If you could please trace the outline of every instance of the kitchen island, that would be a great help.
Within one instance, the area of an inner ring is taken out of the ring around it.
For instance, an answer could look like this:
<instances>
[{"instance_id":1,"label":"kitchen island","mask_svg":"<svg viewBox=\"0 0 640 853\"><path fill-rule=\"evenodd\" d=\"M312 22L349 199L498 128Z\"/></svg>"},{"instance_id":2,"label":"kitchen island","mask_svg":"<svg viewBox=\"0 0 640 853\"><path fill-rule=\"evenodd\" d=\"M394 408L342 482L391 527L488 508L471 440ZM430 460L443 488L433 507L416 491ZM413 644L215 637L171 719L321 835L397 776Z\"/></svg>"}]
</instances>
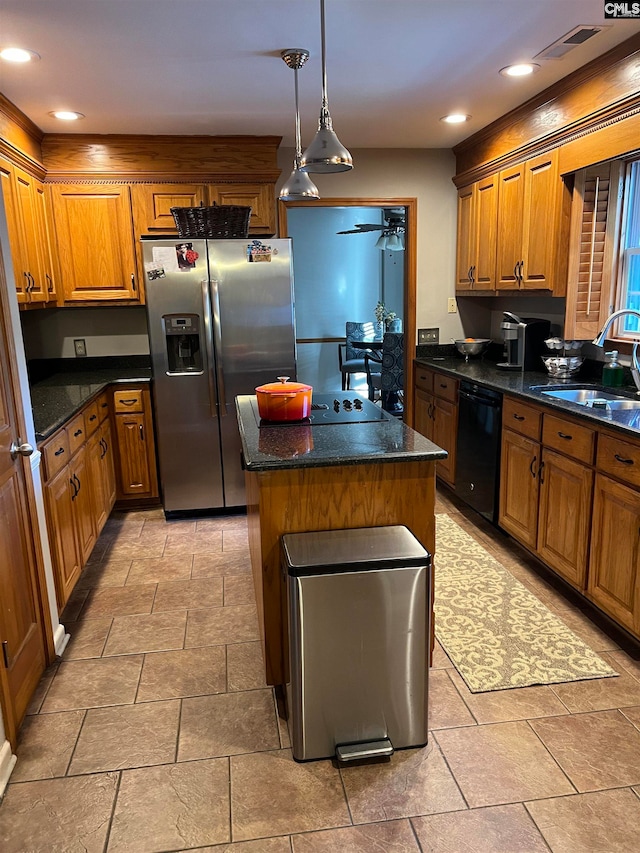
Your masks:
<instances>
[{"instance_id":1,"label":"kitchen island","mask_svg":"<svg viewBox=\"0 0 640 853\"><path fill-rule=\"evenodd\" d=\"M280 537L286 533L402 524L406 526L431 554L435 554L435 462L446 457L446 452L395 418L375 407L375 420L359 421L357 413L343 422L331 423L319 420L307 423L266 425L260 421L255 397L246 395L236 399L245 470L250 553L267 682L275 686L286 682L287 631L284 581L280 566ZM341 392L340 396L314 395L314 404L341 407L345 393L352 400L363 400L363 410L370 411L371 403L351 392Z\"/></svg>"}]
</instances>

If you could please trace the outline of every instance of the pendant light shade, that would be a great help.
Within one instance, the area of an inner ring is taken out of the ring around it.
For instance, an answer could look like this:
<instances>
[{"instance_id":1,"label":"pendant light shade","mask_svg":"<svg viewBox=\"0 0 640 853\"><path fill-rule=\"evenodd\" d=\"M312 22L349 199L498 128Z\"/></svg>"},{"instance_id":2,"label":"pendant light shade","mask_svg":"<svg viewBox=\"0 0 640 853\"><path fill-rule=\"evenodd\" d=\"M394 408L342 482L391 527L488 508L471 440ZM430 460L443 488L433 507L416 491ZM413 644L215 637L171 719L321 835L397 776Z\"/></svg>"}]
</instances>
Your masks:
<instances>
[{"instance_id":1,"label":"pendant light shade","mask_svg":"<svg viewBox=\"0 0 640 853\"><path fill-rule=\"evenodd\" d=\"M302 170L314 173L330 173L350 170L353 166L352 158L349 152L341 143L333 130L332 121L329 111L327 92L325 35L325 17L324 0L320 0L321 20L322 76L322 100L318 130L314 138L302 157L300 166Z\"/></svg>"},{"instance_id":2,"label":"pendant light shade","mask_svg":"<svg viewBox=\"0 0 640 853\"><path fill-rule=\"evenodd\" d=\"M309 57L309 52L303 49L289 49L281 52L282 58L286 65L294 70L295 80L295 137L296 152L294 160L294 169L280 191L279 198L283 201L309 200L320 199L319 191L306 172L301 170L301 143L298 92L298 71L306 62Z\"/></svg>"}]
</instances>

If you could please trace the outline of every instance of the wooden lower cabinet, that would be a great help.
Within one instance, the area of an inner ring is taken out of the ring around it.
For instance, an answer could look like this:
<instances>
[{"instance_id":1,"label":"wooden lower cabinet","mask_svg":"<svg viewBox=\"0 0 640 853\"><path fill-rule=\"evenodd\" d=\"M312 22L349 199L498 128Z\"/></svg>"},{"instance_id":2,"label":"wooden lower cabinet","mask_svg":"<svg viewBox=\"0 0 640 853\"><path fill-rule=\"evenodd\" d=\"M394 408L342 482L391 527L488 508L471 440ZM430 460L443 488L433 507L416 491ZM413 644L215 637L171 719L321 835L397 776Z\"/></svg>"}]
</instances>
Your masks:
<instances>
[{"instance_id":1,"label":"wooden lower cabinet","mask_svg":"<svg viewBox=\"0 0 640 853\"><path fill-rule=\"evenodd\" d=\"M455 475L458 417L458 384L456 380L444 374L418 367L414 392L414 429L448 452L448 458L436 463L436 475L453 487L455 483Z\"/></svg>"},{"instance_id":2,"label":"wooden lower cabinet","mask_svg":"<svg viewBox=\"0 0 640 853\"><path fill-rule=\"evenodd\" d=\"M640 493L636 489L597 473L595 483L591 551L589 567L588 594L593 601L618 622L636 635L640 637Z\"/></svg>"},{"instance_id":3,"label":"wooden lower cabinet","mask_svg":"<svg viewBox=\"0 0 640 853\"><path fill-rule=\"evenodd\" d=\"M593 470L581 463L544 448L542 456L542 469L540 475L540 499L538 513L538 530L536 550L541 559L578 589L585 589L586 577L593 478Z\"/></svg>"},{"instance_id":4,"label":"wooden lower cabinet","mask_svg":"<svg viewBox=\"0 0 640 853\"><path fill-rule=\"evenodd\" d=\"M58 607L62 611L94 547L96 541L114 505L116 492L110 422L102 407L103 397L90 403L42 446L45 477L44 493ZM90 436L86 438L84 423L88 425ZM95 426L101 416L102 422Z\"/></svg>"},{"instance_id":5,"label":"wooden lower cabinet","mask_svg":"<svg viewBox=\"0 0 640 853\"><path fill-rule=\"evenodd\" d=\"M73 497L75 490L69 466L65 466L45 487L45 495L50 544L52 555L58 610L62 611L79 577L82 567L77 540L74 502Z\"/></svg>"},{"instance_id":6,"label":"wooden lower cabinet","mask_svg":"<svg viewBox=\"0 0 640 853\"><path fill-rule=\"evenodd\" d=\"M537 535L539 493L538 466L540 455L540 443L509 429L503 429L501 445L501 468L499 514L499 525L519 541L532 548L536 547Z\"/></svg>"},{"instance_id":7,"label":"wooden lower cabinet","mask_svg":"<svg viewBox=\"0 0 640 853\"><path fill-rule=\"evenodd\" d=\"M157 499L159 495L156 457L150 393L147 388L118 389L114 393L114 401L116 440L117 499L118 503L142 499L146 501Z\"/></svg>"}]
</instances>

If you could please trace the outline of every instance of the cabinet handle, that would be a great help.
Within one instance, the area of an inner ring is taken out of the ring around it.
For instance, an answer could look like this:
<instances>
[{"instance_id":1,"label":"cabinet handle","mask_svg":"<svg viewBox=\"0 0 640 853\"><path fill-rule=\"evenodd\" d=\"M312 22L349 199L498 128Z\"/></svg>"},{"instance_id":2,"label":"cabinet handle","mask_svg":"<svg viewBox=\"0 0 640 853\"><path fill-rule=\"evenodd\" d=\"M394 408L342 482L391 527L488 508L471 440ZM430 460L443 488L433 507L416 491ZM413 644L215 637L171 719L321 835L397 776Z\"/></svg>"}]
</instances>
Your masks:
<instances>
[{"instance_id":1,"label":"cabinet handle","mask_svg":"<svg viewBox=\"0 0 640 853\"><path fill-rule=\"evenodd\" d=\"M81 483L77 475L73 474L74 478L77 484L77 493L75 494L79 494L81 487Z\"/></svg>"},{"instance_id":2,"label":"cabinet handle","mask_svg":"<svg viewBox=\"0 0 640 853\"><path fill-rule=\"evenodd\" d=\"M617 454L614 454L614 458L619 462L623 464L630 465L634 464L634 460L630 459L624 458Z\"/></svg>"},{"instance_id":3,"label":"cabinet handle","mask_svg":"<svg viewBox=\"0 0 640 853\"><path fill-rule=\"evenodd\" d=\"M131 275L131 281L132 289L135 293L136 290L136 286L135 275L133 272Z\"/></svg>"},{"instance_id":4,"label":"cabinet handle","mask_svg":"<svg viewBox=\"0 0 640 853\"><path fill-rule=\"evenodd\" d=\"M65 452L63 447L61 447L56 451L54 452L54 456L56 456L56 457L64 453Z\"/></svg>"},{"instance_id":5,"label":"cabinet handle","mask_svg":"<svg viewBox=\"0 0 640 853\"><path fill-rule=\"evenodd\" d=\"M108 408L108 403L106 402L102 402L101 404L101 408Z\"/></svg>"},{"instance_id":6,"label":"cabinet handle","mask_svg":"<svg viewBox=\"0 0 640 853\"><path fill-rule=\"evenodd\" d=\"M523 421L525 420L525 416L513 413L513 418L519 421Z\"/></svg>"},{"instance_id":7,"label":"cabinet handle","mask_svg":"<svg viewBox=\"0 0 640 853\"><path fill-rule=\"evenodd\" d=\"M30 280L28 272L24 271L23 274L27 281L25 292L25 293L29 293L30 289Z\"/></svg>"},{"instance_id":8,"label":"cabinet handle","mask_svg":"<svg viewBox=\"0 0 640 853\"><path fill-rule=\"evenodd\" d=\"M53 281L51 277L48 273L45 273L45 276L49 283L47 289L49 293L53 292Z\"/></svg>"},{"instance_id":9,"label":"cabinet handle","mask_svg":"<svg viewBox=\"0 0 640 853\"><path fill-rule=\"evenodd\" d=\"M474 267L470 266L468 272L468 279L470 283L473 283L472 272L473 268Z\"/></svg>"},{"instance_id":10,"label":"cabinet handle","mask_svg":"<svg viewBox=\"0 0 640 853\"><path fill-rule=\"evenodd\" d=\"M94 421L97 417L98 416L94 414L90 416L89 419L90 422Z\"/></svg>"},{"instance_id":11,"label":"cabinet handle","mask_svg":"<svg viewBox=\"0 0 640 853\"><path fill-rule=\"evenodd\" d=\"M122 399L118 401L120 404L129 406L133 405L137 402L137 398L132 398L128 399Z\"/></svg>"},{"instance_id":12,"label":"cabinet handle","mask_svg":"<svg viewBox=\"0 0 640 853\"><path fill-rule=\"evenodd\" d=\"M9 664L7 648L8 650L8 641L4 640L6 641L2 641L2 647L4 663L6 669L9 669Z\"/></svg>"},{"instance_id":13,"label":"cabinet handle","mask_svg":"<svg viewBox=\"0 0 640 853\"><path fill-rule=\"evenodd\" d=\"M519 262L515 263L513 273L515 281L518 282L519 280L518 274Z\"/></svg>"},{"instance_id":14,"label":"cabinet handle","mask_svg":"<svg viewBox=\"0 0 640 853\"><path fill-rule=\"evenodd\" d=\"M542 477L544 466L545 468L545 462L541 460L540 465L538 470L539 480L542 485L544 482L543 475Z\"/></svg>"},{"instance_id":15,"label":"cabinet handle","mask_svg":"<svg viewBox=\"0 0 640 853\"><path fill-rule=\"evenodd\" d=\"M139 426L140 440L144 441L145 440L144 435L144 431L143 426L141 423Z\"/></svg>"},{"instance_id":16,"label":"cabinet handle","mask_svg":"<svg viewBox=\"0 0 640 853\"><path fill-rule=\"evenodd\" d=\"M535 479L537 471L534 471L534 466L537 459L537 455L534 455L531 461L529 468L531 474L534 479Z\"/></svg>"},{"instance_id":17,"label":"cabinet handle","mask_svg":"<svg viewBox=\"0 0 640 853\"><path fill-rule=\"evenodd\" d=\"M78 490L74 481L74 478L70 478L69 481L72 487L73 491L72 498L72 502L77 497L78 491Z\"/></svg>"},{"instance_id":18,"label":"cabinet handle","mask_svg":"<svg viewBox=\"0 0 640 853\"><path fill-rule=\"evenodd\" d=\"M446 389L448 386L448 384L446 383L439 383L439 386L444 389Z\"/></svg>"},{"instance_id":19,"label":"cabinet handle","mask_svg":"<svg viewBox=\"0 0 640 853\"><path fill-rule=\"evenodd\" d=\"M563 439L568 440L572 440L573 436L568 434L566 434L560 431L558 431L558 436Z\"/></svg>"},{"instance_id":20,"label":"cabinet handle","mask_svg":"<svg viewBox=\"0 0 640 853\"><path fill-rule=\"evenodd\" d=\"M83 430L82 429L78 429L73 433L74 437L77 437L82 434Z\"/></svg>"}]
</instances>

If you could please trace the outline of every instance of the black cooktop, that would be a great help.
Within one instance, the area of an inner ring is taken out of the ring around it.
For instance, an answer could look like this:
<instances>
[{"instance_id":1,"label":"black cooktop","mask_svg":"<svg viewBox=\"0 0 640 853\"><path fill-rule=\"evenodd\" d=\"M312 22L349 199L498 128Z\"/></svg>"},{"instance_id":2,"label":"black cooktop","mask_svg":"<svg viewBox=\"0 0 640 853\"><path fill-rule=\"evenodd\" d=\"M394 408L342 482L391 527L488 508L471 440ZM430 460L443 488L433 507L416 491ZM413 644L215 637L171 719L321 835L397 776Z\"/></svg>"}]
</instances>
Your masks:
<instances>
[{"instance_id":1,"label":"black cooktop","mask_svg":"<svg viewBox=\"0 0 640 853\"><path fill-rule=\"evenodd\" d=\"M279 426L308 424L314 426L336 424L377 422L389 421L390 416L378 406L358 394L349 391L333 394L313 394L312 405L310 417L302 420L277 422L263 420L259 417L256 399L251 401L255 417L260 426Z\"/></svg>"}]
</instances>

